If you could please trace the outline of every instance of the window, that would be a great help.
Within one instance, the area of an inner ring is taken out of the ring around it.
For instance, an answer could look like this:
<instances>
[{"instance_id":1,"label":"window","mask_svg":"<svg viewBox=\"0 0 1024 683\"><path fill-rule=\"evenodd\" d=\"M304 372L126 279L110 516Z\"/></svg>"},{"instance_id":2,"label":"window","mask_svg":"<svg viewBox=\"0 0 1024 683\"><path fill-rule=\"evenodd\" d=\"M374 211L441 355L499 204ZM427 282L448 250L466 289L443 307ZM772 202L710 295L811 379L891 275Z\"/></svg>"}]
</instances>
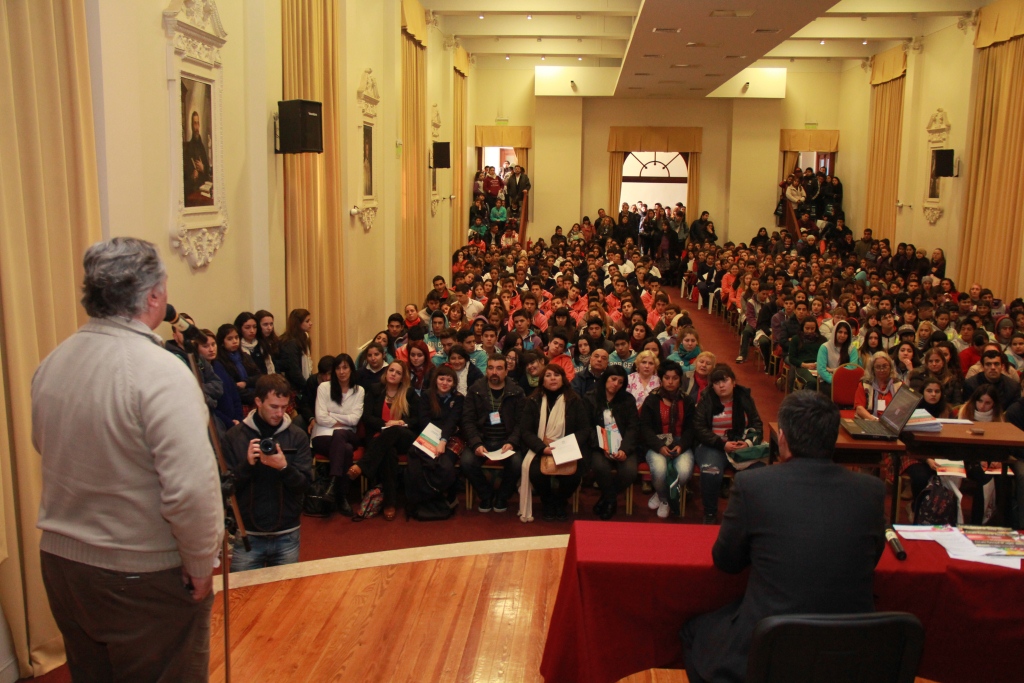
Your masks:
<instances>
[{"instance_id":1,"label":"window","mask_svg":"<svg viewBox=\"0 0 1024 683\"><path fill-rule=\"evenodd\" d=\"M679 201L685 205L687 198L688 155L684 153L656 152L632 152L627 154L623 164L623 173L620 203L626 202L631 205L642 202L652 208L656 202L669 208Z\"/></svg>"}]
</instances>

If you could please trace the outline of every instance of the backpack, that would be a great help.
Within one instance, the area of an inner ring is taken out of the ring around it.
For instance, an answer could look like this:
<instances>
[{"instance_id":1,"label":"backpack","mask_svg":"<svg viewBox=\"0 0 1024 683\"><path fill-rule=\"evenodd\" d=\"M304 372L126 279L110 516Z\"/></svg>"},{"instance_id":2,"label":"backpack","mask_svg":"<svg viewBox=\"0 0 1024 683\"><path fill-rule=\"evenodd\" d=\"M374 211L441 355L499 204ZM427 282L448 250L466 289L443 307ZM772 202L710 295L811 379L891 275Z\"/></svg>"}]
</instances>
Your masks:
<instances>
[{"instance_id":1,"label":"backpack","mask_svg":"<svg viewBox=\"0 0 1024 683\"><path fill-rule=\"evenodd\" d=\"M938 475L933 475L918 498L916 504L915 524L924 525L956 525L958 517L958 502L955 494L944 485Z\"/></svg>"},{"instance_id":2,"label":"backpack","mask_svg":"<svg viewBox=\"0 0 1024 683\"><path fill-rule=\"evenodd\" d=\"M440 521L449 519L454 513L454 509L451 507L443 496L431 498L427 500L411 506L408 512L408 517L420 521Z\"/></svg>"},{"instance_id":3,"label":"backpack","mask_svg":"<svg viewBox=\"0 0 1024 683\"><path fill-rule=\"evenodd\" d=\"M379 514L383 506L383 497L381 489L378 485L368 490L364 496L353 517L353 521L361 521Z\"/></svg>"},{"instance_id":4,"label":"backpack","mask_svg":"<svg viewBox=\"0 0 1024 683\"><path fill-rule=\"evenodd\" d=\"M333 477L330 476L330 464L326 462L315 462L313 472L313 480L306 492L302 502L302 513L314 517L329 517L334 509Z\"/></svg>"}]
</instances>

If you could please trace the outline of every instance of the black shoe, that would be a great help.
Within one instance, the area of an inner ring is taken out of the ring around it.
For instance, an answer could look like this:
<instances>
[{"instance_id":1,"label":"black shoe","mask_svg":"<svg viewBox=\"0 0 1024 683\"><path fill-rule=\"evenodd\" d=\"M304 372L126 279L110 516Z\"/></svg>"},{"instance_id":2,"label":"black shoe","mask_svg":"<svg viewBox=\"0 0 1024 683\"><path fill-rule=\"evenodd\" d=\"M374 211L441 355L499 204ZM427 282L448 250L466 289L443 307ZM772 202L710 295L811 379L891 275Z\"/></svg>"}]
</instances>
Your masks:
<instances>
[{"instance_id":1,"label":"black shoe","mask_svg":"<svg viewBox=\"0 0 1024 683\"><path fill-rule=\"evenodd\" d=\"M500 493L495 496L493 504L493 511L499 513L506 512L508 507L507 497Z\"/></svg>"},{"instance_id":2,"label":"black shoe","mask_svg":"<svg viewBox=\"0 0 1024 683\"><path fill-rule=\"evenodd\" d=\"M604 521L610 520L617 513L617 503L616 499L611 501L608 501L599 515L599 518Z\"/></svg>"},{"instance_id":3,"label":"black shoe","mask_svg":"<svg viewBox=\"0 0 1024 683\"><path fill-rule=\"evenodd\" d=\"M446 497L446 501L448 506L452 509L456 509L459 504L457 494L451 491Z\"/></svg>"},{"instance_id":4,"label":"black shoe","mask_svg":"<svg viewBox=\"0 0 1024 683\"><path fill-rule=\"evenodd\" d=\"M348 500L344 497L339 497L336 501L336 507L338 512L343 516L352 517L354 514L353 510Z\"/></svg>"},{"instance_id":5,"label":"black shoe","mask_svg":"<svg viewBox=\"0 0 1024 683\"><path fill-rule=\"evenodd\" d=\"M593 513L596 517L602 515L607 507L608 501L601 497L593 507Z\"/></svg>"},{"instance_id":6,"label":"black shoe","mask_svg":"<svg viewBox=\"0 0 1024 683\"><path fill-rule=\"evenodd\" d=\"M482 513L489 513L493 508L492 500L489 498L485 499L481 498L478 508L478 511Z\"/></svg>"},{"instance_id":7,"label":"black shoe","mask_svg":"<svg viewBox=\"0 0 1024 683\"><path fill-rule=\"evenodd\" d=\"M556 520L556 515L554 509L549 505L544 505L542 509L542 521L548 522L552 522Z\"/></svg>"},{"instance_id":8,"label":"black shoe","mask_svg":"<svg viewBox=\"0 0 1024 683\"><path fill-rule=\"evenodd\" d=\"M712 513L705 513L703 517L703 524L708 525L712 525L717 524L717 513L710 512Z\"/></svg>"},{"instance_id":9,"label":"black shoe","mask_svg":"<svg viewBox=\"0 0 1024 683\"><path fill-rule=\"evenodd\" d=\"M565 502L558 504L555 514L555 519L560 522L564 522L569 520L569 516L567 510Z\"/></svg>"}]
</instances>

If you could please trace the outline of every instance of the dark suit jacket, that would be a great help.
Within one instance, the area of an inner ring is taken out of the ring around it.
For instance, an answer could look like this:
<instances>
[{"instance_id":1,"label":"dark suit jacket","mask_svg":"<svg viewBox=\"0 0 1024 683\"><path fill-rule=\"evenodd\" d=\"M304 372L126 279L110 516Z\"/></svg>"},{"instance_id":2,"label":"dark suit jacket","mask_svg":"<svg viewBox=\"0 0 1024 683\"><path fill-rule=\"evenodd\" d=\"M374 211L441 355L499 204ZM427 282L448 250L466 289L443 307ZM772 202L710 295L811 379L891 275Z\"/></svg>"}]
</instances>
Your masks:
<instances>
[{"instance_id":1,"label":"dark suit jacket","mask_svg":"<svg viewBox=\"0 0 1024 683\"><path fill-rule=\"evenodd\" d=\"M751 568L745 597L713 613L701 615L687 624L685 634L691 642L690 663L703 679L716 683L744 681L753 631L760 620L768 616L802 613L860 613L873 611L873 572L884 548L884 486L879 479L850 471L827 460L796 458L778 465L738 472L713 552L715 567L732 574Z\"/></svg>"}]
</instances>

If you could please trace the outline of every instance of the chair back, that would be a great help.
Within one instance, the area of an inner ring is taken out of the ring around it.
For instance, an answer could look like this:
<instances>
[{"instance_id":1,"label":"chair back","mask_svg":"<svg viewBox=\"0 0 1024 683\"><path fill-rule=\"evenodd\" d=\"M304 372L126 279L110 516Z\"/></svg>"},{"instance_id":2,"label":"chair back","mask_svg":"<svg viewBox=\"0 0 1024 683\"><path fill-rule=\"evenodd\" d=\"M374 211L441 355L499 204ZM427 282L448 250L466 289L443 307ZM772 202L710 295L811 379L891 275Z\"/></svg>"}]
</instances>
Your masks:
<instances>
[{"instance_id":1,"label":"chair back","mask_svg":"<svg viewBox=\"0 0 1024 683\"><path fill-rule=\"evenodd\" d=\"M746 683L914 683L924 640L924 628L915 615L899 612L876 613L837 615L788 615L762 619L755 628L747 669Z\"/></svg>"},{"instance_id":2,"label":"chair back","mask_svg":"<svg viewBox=\"0 0 1024 683\"><path fill-rule=\"evenodd\" d=\"M838 406L853 406L856 393L864 376L864 370L856 365L849 364L837 368L833 373L833 379L831 387L832 401Z\"/></svg>"}]
</instances>

